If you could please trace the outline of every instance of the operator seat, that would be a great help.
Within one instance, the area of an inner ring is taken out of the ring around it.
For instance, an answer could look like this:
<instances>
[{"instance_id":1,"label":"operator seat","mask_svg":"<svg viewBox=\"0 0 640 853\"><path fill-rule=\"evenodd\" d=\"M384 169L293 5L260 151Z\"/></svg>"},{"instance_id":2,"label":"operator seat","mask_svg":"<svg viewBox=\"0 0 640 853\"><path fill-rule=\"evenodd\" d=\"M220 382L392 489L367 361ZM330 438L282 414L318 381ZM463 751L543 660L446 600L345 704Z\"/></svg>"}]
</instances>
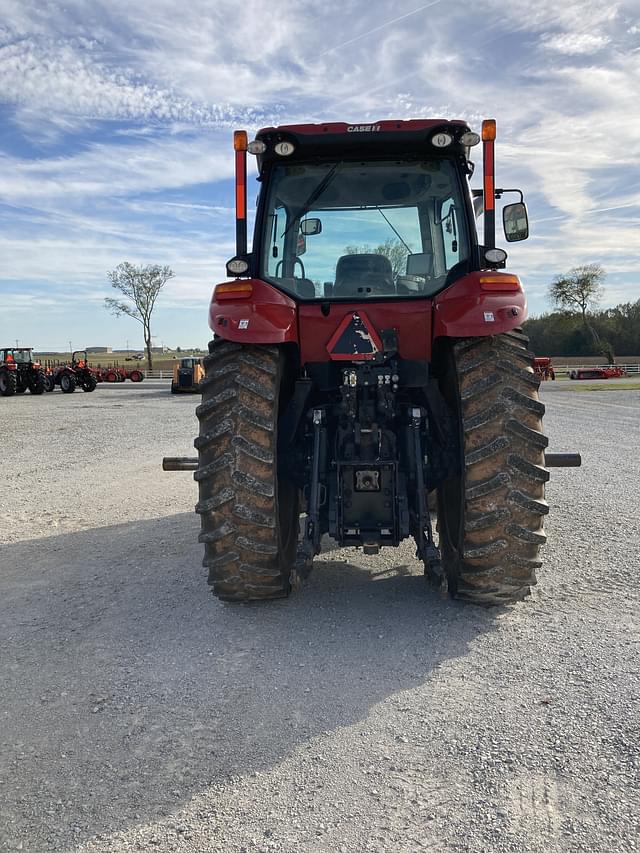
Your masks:
<instances>
[{"instance_id":1,"label":"operator seat","mask_svg":"<svg viewBox=\"0 0 640 853\"><path fill-rule=\"evenodd\" d=\"M391 263L387 257L379 254L351 254L341 256L337 262L333 296L350 296L365 297L370 294L391 295L395 293Z\"/></svg>"}]
</instances>

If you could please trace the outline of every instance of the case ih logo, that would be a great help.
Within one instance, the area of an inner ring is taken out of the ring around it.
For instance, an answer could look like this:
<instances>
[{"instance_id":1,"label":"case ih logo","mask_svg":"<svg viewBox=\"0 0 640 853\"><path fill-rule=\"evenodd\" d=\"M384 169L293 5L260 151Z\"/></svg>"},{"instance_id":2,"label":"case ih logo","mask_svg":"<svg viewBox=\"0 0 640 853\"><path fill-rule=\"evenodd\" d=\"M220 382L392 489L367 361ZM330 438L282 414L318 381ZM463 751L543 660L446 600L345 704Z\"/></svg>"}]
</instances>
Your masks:
<instances>
[{"instance_id":1,"label":"case ih logo","mask_svg":"<svg viewBox=\"0 0 640 853\"><path fill-rule=\"evenodd\" d=\"M365 125L355 125L347 127L347 132L351 133L356 132L375 132L380 131L380 125L374 124L369 124Z\"/></svg>"}]
</instances>

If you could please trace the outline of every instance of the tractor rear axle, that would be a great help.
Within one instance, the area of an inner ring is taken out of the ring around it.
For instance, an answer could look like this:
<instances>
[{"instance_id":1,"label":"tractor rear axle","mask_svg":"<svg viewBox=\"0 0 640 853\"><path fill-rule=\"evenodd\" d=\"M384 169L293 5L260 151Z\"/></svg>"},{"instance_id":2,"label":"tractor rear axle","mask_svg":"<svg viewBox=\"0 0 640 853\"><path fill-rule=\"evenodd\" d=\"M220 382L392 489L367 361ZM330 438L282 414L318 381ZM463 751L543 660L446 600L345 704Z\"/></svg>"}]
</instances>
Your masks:
<instances>
[{"instance_id":1,"label":"tractor rear axle","mask_svg":"<svg viewBox=\"0 0 640 853\"><path fill-rule=\"evenodd\" d=\"M577 453L545 453L545 463L546 467L581 467L581 454ZM196 471L198 467L198 462L197 458L187 457L163 457L162 467L164 471Z\"/></svg>"}]
</instances>

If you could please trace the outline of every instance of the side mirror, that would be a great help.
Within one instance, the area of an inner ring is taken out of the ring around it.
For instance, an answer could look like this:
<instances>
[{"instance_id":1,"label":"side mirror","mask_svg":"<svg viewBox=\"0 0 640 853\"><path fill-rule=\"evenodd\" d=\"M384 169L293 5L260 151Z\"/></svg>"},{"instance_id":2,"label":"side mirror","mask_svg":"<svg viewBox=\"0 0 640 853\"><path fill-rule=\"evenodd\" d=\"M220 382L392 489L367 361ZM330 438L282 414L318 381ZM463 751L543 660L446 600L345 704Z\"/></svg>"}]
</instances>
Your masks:
<instances>
[{"instance_id":1,"label":"side mirror","mask_svg":"<svg viewBox=\"0 0 640 853\"><path fill-rule=\"evenodd\" d=\"M523 201L506 205L503 209L503 222L505 237L508 242L514 242L523 240L528 238L529 234L528 216L526 206Z\"/></svg>"},{"instance_id":2,"label":"side mirror","mask_svg":"<svg viewBox=\"0 0 640 853\"><path fill-rule=\"evenodd\" d=\"M300 226L300 231L303 235L308 236L319 234L322 232L322 223L320 219L316 218L309 218L301 221Z\"/></svg>"}]
</instances>

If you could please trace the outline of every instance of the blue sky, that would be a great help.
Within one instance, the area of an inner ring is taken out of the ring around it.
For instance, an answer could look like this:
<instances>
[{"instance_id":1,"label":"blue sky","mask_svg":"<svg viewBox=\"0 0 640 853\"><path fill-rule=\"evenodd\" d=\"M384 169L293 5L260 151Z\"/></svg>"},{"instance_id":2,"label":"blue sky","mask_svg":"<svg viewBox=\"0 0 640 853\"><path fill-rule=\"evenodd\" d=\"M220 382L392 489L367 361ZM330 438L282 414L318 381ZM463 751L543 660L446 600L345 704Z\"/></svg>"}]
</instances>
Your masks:
<instances>
[{"instance_id":1,"label":"blue sky","mask_svg":"<svg viewBox=\"0 0 640 853\"><path fill-rule=\"evenodd\" d=\"M105 273L121 262L170 264L176 274L158 302L154 330L158 344L203 346L209 338L207 307L214 282L224 279L224 263L234 252L232 129L283 123L335 120L357 123L390 118L444 117L465 119L477 130L484 116L498 119L497 185L523 187L529 209L533 237L509 248L510 268L522 276L533 314L549 308L544 292L552 278L576 265L599 261L607 271L605 305L640 299L640 109L640 15L637 1L479 0L380 3L373 0L286 4L193 0L181 5L165 0L86 0L3 0L0 27L0 339L47 349L89 345L141 348L140 326L131 319L111 317L101 305L111 290Z\"/></svg>"}]
</instances>

